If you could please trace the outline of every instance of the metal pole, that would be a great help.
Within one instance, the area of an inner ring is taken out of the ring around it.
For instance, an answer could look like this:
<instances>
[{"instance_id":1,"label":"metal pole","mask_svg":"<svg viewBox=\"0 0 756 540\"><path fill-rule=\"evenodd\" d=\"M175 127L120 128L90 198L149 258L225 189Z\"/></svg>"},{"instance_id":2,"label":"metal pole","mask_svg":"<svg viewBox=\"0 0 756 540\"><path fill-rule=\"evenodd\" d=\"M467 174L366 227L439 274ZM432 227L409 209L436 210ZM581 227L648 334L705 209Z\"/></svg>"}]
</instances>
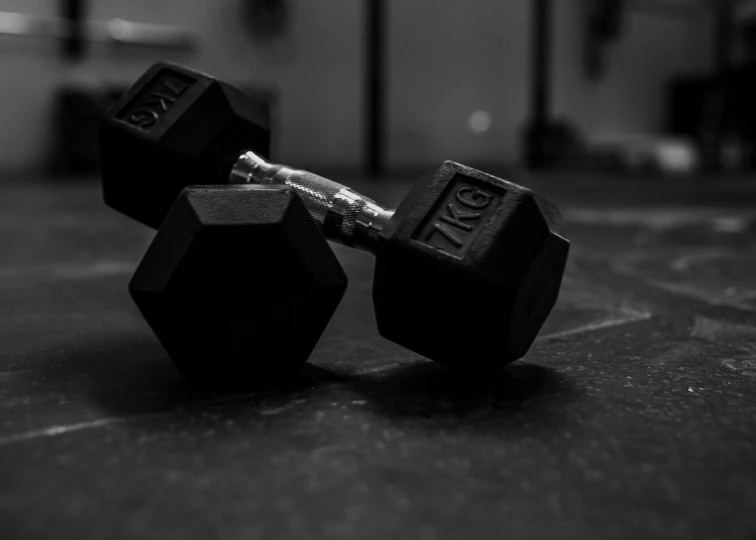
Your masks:
<instances>
[{"instance_id":1,"label":"metal pole","mask_svg":"<svg viewBox=\"0 0 756 540\"><path fill-rule=\"evenodd\" d=\"M533 56L532 61L531 83L533 91L533 96L531 114L535 125L543 125L548 122L550 115L551 52L551 0L534 0L533 11L533 37L534 41L532 52Z\"/></svg>"},{"instance_id":2,"label":"metal pole","mask_svg":"<svg viewBox=\"0 0 756 540\"><path fill-rule=\"evenodd\" d=\"M61 0L60 5L61 17L65 22L66 28L64 28L65 35L62 41L61 51L64 58L73 63L83 60L86 53L86 10L87 12L86 0Z\"/></svg>"},{"instance_id":3,"label":"metal pole","mask_svg":"<svg viewBox=\"0 0 756 540\"><path fill-rule=\"evenodd\" d=\"M713 57L714 70L713 101L711 108L711 141L712 145L708 153L707 165L711 172L719 172L723 169L722 157L724 141L728 127L727 97L729 84L730 71L731 41L733 17L731 0L720 0L715 3L714 37L715 47Z\"/></svg>"},{"instance_id":4,"label":"metal pole","mask_svg":"<svg viewBox=\"0 0 756 540\"><path fill-rule=\"evenodd\" d=\"M366 132L364 153L366 171L372 175L382 174L384 170L385 114L385 63L386 5L385 0L367 0L366 19L366 41L365 114Z\"/></svg>"},{"instance_id":5,"label":"metal pole","mask_svg":"<svg viewBox=\"0 0 756 540\"><path fill-rule=\"evenodd\" d=\"M547 152L546 148L550 117L551 67L551 0L532 0L532 36L530 84L531 91L530 108L530 116L525 139L526 150L525 155L526 162L529 167L538 168L547 165Z\"/></svg>"}]
</instances>

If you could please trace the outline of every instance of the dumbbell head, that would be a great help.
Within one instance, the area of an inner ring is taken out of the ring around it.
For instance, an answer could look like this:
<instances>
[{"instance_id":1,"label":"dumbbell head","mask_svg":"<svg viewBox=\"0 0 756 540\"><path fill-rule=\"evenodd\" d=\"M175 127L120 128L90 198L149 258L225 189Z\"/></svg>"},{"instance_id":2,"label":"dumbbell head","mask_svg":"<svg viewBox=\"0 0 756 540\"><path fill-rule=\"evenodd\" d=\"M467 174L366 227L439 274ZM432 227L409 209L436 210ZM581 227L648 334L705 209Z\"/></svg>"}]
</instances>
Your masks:
<instances>
[{"instance_id":1,"label":"dumbbell head","mask_svg":"<svg viewBox=\"0 0 756 540\"><path fill-rule=\"evenodd\" d=\"M163 346L183 374L193 378L241 382L287 371L305 361L321 335L346 288L346 277L338 261L300 199L291 189L280 186L207 186L188 188L179 195L131 280L130 292L138 307Z\"/></svg>"},{"instance_id":2,"label":"dumbbell head","mask_svg":"<svg viewBox=\"0 0 756 540\"><path fill-rule=\"evenodd\" d=\"M493 368L517 359L526 353L556 301L570 244L562 237L563 227L559 212L551 203L525 188L453 162L446 162L432 174L419 181L400 205L379 240L373 295L379 331L383 336L430 358L453 367L468 369Z\"/></svg>"},{"instance_id":3,"label":"dumbbell head","mask_svg":"<svg viewBox=\"0 0 756 540\"><path fill-rule=\"evenodd\" d=\"M161 62L152 66L104 115L100 124L100 146L104 197L107 204L119 211L153 228L159 226L178 194L185 186L214 183L227 176L231 165L229 161L245 150L252 150L264 156L269 154L269 116L267 104L226 83L196 71L173 64Z\"/></svg>"}]
</instances>

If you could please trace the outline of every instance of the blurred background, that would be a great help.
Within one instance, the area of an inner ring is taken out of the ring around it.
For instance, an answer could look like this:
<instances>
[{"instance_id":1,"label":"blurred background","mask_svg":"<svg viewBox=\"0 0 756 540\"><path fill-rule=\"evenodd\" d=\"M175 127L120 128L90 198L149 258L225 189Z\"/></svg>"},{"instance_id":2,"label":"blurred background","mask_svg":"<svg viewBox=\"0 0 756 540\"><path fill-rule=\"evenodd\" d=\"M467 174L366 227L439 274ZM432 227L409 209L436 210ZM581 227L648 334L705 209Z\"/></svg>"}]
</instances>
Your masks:
<instances>
[{"instance_id":1,"label":"blurred background","mask_svg":"<svg viewBox=\"0 0 756 540\"><path fill-rule=\"evenodd\" d=\"M96 121L103 108L157 59L173 60L204 70L268 98L274 111L274 159L300 167L355 170L378 173L432 166L447 158L482 168L521 165L537 168L690 174L706 170L737 173L750 170L754 162L753 95L756 90L756 1L637 0L1 0L0 9L0 170L50 172L56 177L79 177L96 174Z\"/></svg>"}]
</instances>

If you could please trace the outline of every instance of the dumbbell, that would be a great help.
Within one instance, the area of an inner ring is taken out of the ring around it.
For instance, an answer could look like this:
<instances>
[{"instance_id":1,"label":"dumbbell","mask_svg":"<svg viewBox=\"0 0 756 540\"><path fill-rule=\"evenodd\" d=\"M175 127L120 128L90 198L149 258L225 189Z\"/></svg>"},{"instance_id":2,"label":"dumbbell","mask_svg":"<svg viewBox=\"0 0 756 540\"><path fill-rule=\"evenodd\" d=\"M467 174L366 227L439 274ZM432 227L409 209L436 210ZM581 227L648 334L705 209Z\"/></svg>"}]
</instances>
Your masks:
<instances>
[{"instance_id":1,"label":"dumbbell","mask_svg":"<svg viewBox=\"0 0 756 540\"><path fill-rule=\"evenodd\" d=\"M553 204L526 188L449 160L417 182L396 210L389 210L350 189L315 174L268 162L268 121L263 103L206 74L165 62L152 66L103 117L100 128L104 199L110 206L152 227L158 227L173 199L185 186L195 184L283 184L295 189L327 239L372 252L376 257L373 297L379 334L409 349L448 366L466 369L491 369L524 356L557 300L569 248L560 214Z\"/></svg>"},{"instance_id":2,"label":"dumbbell","mask_svg":"<svg viewBox=\"0 0 756 540\"><path fill-rule=\"evenodd\" d=\"M169 356L184 375L195 380L244 384L290 373L307 360L345 292L347 279L338 260L295 190L285 185L197 186L182 191L171 208L130 281L129 290L136 304Z\"/></svg>"}]
</instances>

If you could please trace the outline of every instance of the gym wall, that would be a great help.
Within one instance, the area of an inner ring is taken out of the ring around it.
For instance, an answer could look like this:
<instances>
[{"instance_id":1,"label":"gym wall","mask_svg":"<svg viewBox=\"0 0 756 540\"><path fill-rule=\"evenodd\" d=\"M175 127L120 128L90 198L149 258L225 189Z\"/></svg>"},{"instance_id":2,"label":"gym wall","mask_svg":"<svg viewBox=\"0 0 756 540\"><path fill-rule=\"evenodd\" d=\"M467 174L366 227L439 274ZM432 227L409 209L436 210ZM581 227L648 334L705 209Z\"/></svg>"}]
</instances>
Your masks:
<instances>
[{"instance_id":1,"label":"gym wall","mask_svg":"<svg viewBox=\"0 0 756 540\"><path fill-rule=\"evenodd\" d=\"M286 31L279 39L254 39L240 15L241 0L99 0L90 2L91 19L118 17L134 21L170 24L197 32L203 42L196 55L168 55L159 51L113 51L101 45L91 47L89 60L74 69L60 62L56 43L41 39L0 38L0 71L4 81L0 88L0 167L40 169L50 149L51 104L56 86L72 79L84 84L132 82L152 61L161 58L184 62L237 83L277 92L275 157L302 166L356 168L362 163L363 22L363 2L355 0L291 0ZM388 160L391 167L423 166L447 158L480 165L518 159L519 133L527 112L530 0L388 0ZM623 40L612 51L613 58L606 79L596 84L583 78L581 65L582 21L578 0L555 0L555 112L573 119L582 129L599 134L652 131L660 127L663 87L669 74L708 68L710 31L704 18L692 18L682 23L648 13L630 11ZM49 0L4 0L0 10L55 16L56 3ZM473 112L484 111L492 121L488 130L473 132L468 125Z\"/></svg>"},{"instance_id":2,"label":"gym wall","mask_svg":"<svg viewBox=\"0 0 756 540\"><path fill-rule=\"evenodd\" d=\"M605 79L595 83L583 76L581 51L583 35L573 29L582 27L582 13L569 7L575 0L562 1L554 0L556 24L555 29L554 85L557 90L554 95L553 108L555 114L572 118L583 131L595 139L620 134L650 133L662 131L665 118L663 109L667 83L674 74L710 72L712 63L713 49L713 32L711 19L699 2L688 0L626 0L627 8L619 43L608 50L609 65Z\"/></svg>"}]
</instances>

